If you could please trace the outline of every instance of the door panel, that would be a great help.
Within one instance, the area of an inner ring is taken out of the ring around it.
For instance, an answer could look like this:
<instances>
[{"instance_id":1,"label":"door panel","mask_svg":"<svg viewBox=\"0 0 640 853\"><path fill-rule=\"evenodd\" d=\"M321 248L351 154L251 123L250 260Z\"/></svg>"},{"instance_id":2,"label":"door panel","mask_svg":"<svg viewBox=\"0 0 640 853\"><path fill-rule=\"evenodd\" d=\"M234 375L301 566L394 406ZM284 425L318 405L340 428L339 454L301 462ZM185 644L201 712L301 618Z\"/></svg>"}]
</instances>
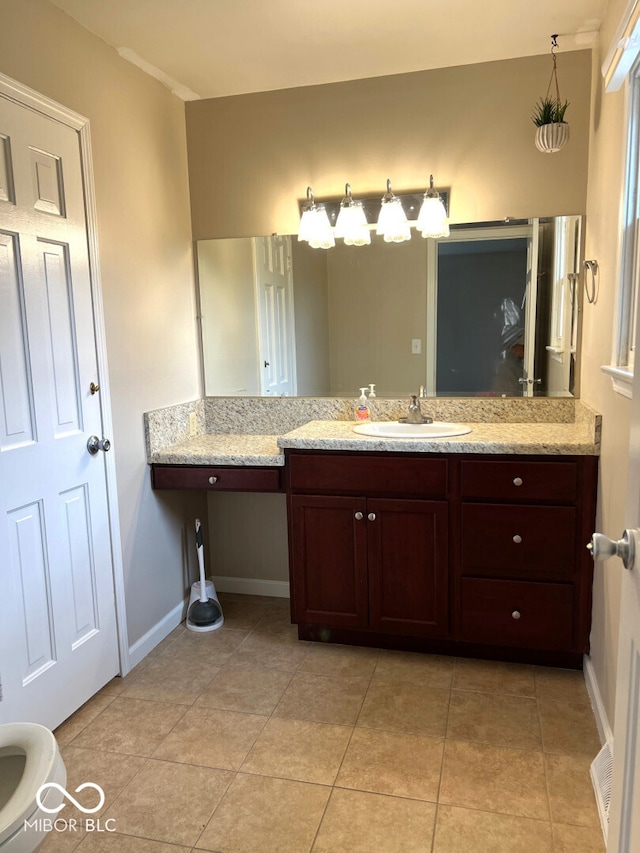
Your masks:
<instances>
[{"instance_id":1,"label":"door panel","mask_svg":"<svg viewBox=\"0 0 640 853\"><path fill-rule=\"evenodd\" d=\"M296 621L340 627L366 627L368 623L367 559L365 502L363 498L292 496L290 505L292 521L292 570L294 578L294 605ZM362 518L355 518L358 512Z\"/></svg>"},{"instance_id":2,"label":"door panel","mask_svg":"<svg viewBox=\"0 0 640 853\"><path fill-rule=\"evenodd\" d=\"M370 626L373 630L395 632L416 636L443 637L447 635L448 583L448 508L446 502L369 499L367 503L370 589Z\"/></svg>"},{"instance_id":3,"label":"door panel","mask_svg":"<svg viewBox=\"0 0 640 853\"><path fill-rule=\"evenodd\" d=\"M0 182L5 188L0 194L0 391L2 395L0 438L0 554L6 555L0 574L0 674L2 681L0 721L31 720L54 728L94 694L119 671L111 545L104 455L90 456L85 445L90 434L103 435L100 395L89 394L89 383L99 382L79 141L77 131L0 96Z\"/></svg>"}]
</instances>

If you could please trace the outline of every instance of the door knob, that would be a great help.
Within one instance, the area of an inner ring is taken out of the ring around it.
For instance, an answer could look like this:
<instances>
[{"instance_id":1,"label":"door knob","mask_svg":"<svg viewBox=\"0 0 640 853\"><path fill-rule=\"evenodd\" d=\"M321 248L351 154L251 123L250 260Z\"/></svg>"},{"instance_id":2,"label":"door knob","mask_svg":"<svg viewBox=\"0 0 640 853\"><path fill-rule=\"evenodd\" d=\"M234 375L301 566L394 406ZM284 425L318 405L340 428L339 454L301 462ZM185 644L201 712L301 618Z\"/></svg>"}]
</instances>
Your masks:
<instances>
[{"instance_id":1,"label":"door knob","mask_svg":"<svg viewBox=\"0 0 640 853\"><path fill-rule=\"evenodd\" d=\"M98 436L92 435L87 442L87 447L88 451L91 455L95 455L101 450L105 452L109 451L111 444L110 440L107 438L99 439Z\"/></svg>"},{"instance_id":2,"label":"door knob","mask_svg":"<svg viewBox=\"0 0 640 853\"><path fill-rule=\"evenodd\" d=\"M620 540L615 541L600 533L594 533L591 540L586 547L591 553L594 560L605 560L613 556L620 557L626 570L634 567L635 553L635 538L640 532L636 529L625 529Z\"/></svg>"}]
</instances>

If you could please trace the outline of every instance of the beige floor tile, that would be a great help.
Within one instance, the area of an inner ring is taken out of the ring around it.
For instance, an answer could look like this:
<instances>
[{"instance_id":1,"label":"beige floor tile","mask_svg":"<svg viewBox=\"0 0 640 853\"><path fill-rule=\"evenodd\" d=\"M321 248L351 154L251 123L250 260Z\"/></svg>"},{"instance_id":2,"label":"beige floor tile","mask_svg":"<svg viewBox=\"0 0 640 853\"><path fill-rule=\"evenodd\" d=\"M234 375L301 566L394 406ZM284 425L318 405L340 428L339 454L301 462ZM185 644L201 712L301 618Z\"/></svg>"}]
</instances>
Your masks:
<instances>
[{"instance_id":1,"label":"beige floor tile","mask_svg":"<svg viewBox=\"0 0 640 853\"><path fill-rule=\"evenodd\" d=\"M549 822L514 816L448 806L439 805L433 853L554 853L551 825Z\"/></svg>"},{"instance_id":2,"label":"beige floor tile","mask_svg":"<svg viewBox=\"0 0 640 853\"><path fill-rule=\"evenodd\" d=\"M146 699L177 704L191 705L206 688L220 668L219 665L179 660L171 657L163 658L155 658L140 674L132 674L125 679L126 685L120 695L127 698Z\"/></svg>"},{"instance_id":3,"label":"beige floor tile","mask_svg":"<svg viewBox=\"0 0 640 853\"><path fill-rule=\"evenodd\" d=\"M334 789L313 847L313 853L380 853L424 853L430 849L435 819L436 806L432 803L346 789Z\"/></svg>"},{"instance_id":4,"label":"beige floor tile","mask_svg":"<svg viewBox=\"0 0 640 853\"><path fill-rule=\"evenodd\" d=\"M80 747L121 753L150 756L160 743L186 711L185 706L116 697L104 711L74 738L73 744Z\"/></svg>"},{"instance_id":5,"label":"beige floor tile","mask_svg":"<svg viewBox=\"0 0 640 853\"><path fill-rule=\"evenodd\" d=\"M605 853L605 844L600 827L585 827L565 825L556 823L553 827L554 839L554 853Z\"/></svg>"},{"instance_id":6,"label":"beige floor tile","mask_svg":"<svg viewBox=\"0 0 640 853\"><path fill-rule=\"evenodd\" d=\"M536 694L539 699L563 701L574 703L590 705L590 702L585 683L583 671L544 667L534 667Z\"/></svg>"},{"instance_id":7,"label":"beige floor tile","mask_svg":"<svg viewBox=\"0 0 640 853\"><path fill-rule=\"evenodd\" d=\"M444 740L408 734L356 728L348 748L335 784L341 787L435 802L437 798Z\"/></svg>"},{"instance_id":8,"label":"beige floor tile","mask_svg":"<svg viewBox=\"0 0 640 853\"><path fill-rule=\"evenodd\" d=\"M116 831L124 834L178 844L193 846L234 776L232 772L204 767L167 762L150 759L126 787L106 814L106 819L113 818L116 823Z\"/></svg>"},{"instance_id":9,"label":"beige floor tile","mask_svg":"<svg viewBox=\"0 0 640 853\"><path fill-rule=\"evenodd\" d=\"M60 745L68 744L94 720L114 701L116 697L112 695L108 695L102 696L98 693L57 728L54 733L57 741Z\"/></svg>"},{"instance_id":10,"label":"beige floor tile","mask_svg":"<svg viewBox=\"0 0 640 853\"><path fill-rule=\"evenodd\" d=\"M112 805L116 798L142 767L147 759L140 756L126 755L76 747L72 745L61 747L61 754L67 770L66 790L73 791L86 782L97 784L103 789L105 796L104 807L93 816L99 817ZM88 791L77 795L80 802L90 808L98 804L97 793ZM65 803L64 816L67 820L71 817L82 820L84 815L69 803Z\"/></svg>"},{"instance_id":11,"label":"beige floor tile","mask_svg":"<svg viewBox=\"0 0 640 853\"><path fill-rule=\"evenodd\" d=\"M319 675L370 678L373 673L380 653L377 649L366 648L333 644L315 643L310 646L300 669L302 671Z\"/></svg>"},{"instance_id":12,"label":"beige floor tile","mask_svg":"<svg viewBox=\"0 0 640 853\"><path fill-rule=\"evenodd\" d=\"M447 737L457 740L468 740L527 749L541 749L540 727L536 699L500 694L492 694L453 690L451 694L451 700L447 730Z\"/></svg>"},{"instance_id":13,"label":"beige floor tile","mask_svg":"<svg viewBox=\"0 0 640 853\"><path fill-rule=\"evenodd\" d=\"M196 847L223 853L303 853L308 853L331 791L329 787L275 778L238 774L216 810L198 842Z\"/></svg>"},{"instance_id":14,"label":"beige floor tile","mask_svg":"<svg viewBox=\"0 0 640 853\"><path fill-rule=\"evenodd\" d=\"M571 753L582 753L594 758L601 746L594 715L590 705L584 705L565 702L540 701L538 703L544 750L548 752Z\"/></svg>"},{"instance_id":15,"label":"beige floor tile","mask_svg":"<svg viewBox=\"0 0 640 853\"><path fill-rule=\"evenodd\" d=\"M352 728L305 721L271 718L240 769L245 772L329 785L334 782L352 732Z\"/></svg>"},{"instance_id":16,"label":"beige floor tile","mask_svg":"<svg viewBox=\"0 0 640 853\"><path fill-rule=\"evenodd\" d=\"M184 621L174 629L158 644L151 651L141 663L143 664L156 657L162 655L173 642L184 633L185 629L186 630ZM138 664L137 668L142 664Z\"/></svg>"},{"instance_id":17,"label":"beige floor tile","mask_svg":"<svg viewBox=\"0 0 640 853\"><path fill-rule=\"evenodd\" d=\"M449 689L437 688L409 682L398 682L394 683L373 680L370 686L357 722L358 727L362 727L404 732L444 738L446 732L450 693Z\"/></svg>"},{"instance_id":18,"label":"beige floor tile","mask_svg":"<svg viewBox=\"0 0 640 853\"><path fill-rule=\"evenodd\" d=\"M275 717L290 718L345 725L354 725L360 711L369 683L369 678L332 677L300 672L294 675L274 712Z\"/></svg>"},{"instance_id":19,"label":"beige floor tile","mask_svg":"<svg viewBox=\"0 0 640 853\"><path fill-rule=\"evenodd\" d=\"M238 769L264 727L268 718L264 716L198 707L189 709L183 717L154 752L154 758L183 763L233 770Z\"/></svg>"},{"instance_id":20,"label":"beige floor tile","mask_svg":"<svg viewBox=\"0 0 640 853\"><path fill-rule=\"evenodd\" d=\"M86 834L84 830L72 831L67 830L61 831L52 830L46 836L40 848L38 848L38 853L74 853L78 848Z\"/></svg>"},{"instance_id":21,"label":"beige floor tile","mask_svg":"<svg viewBox=\"0 0 640 853\"><path fill-rule=\"evenodd\" d=\"M508 694L526 697L535 697L534 667L528 665L503 662L456 658L452 685L455 689L489 693Z\"/></svg>"},{"instance_id":22,"label":"beige floor tile","mask_svg":"<svg viewBox=\"0 0 640 853\"><path fill-rule=\"evenodd\" d=\"M533 818L545 821L549 821L549 812L542 752L507 748L490 745L447 740L446 743L439 801L444 804Z\"/></svg>"},{"instance_id":23,"label":"beige floor tile","mask_svg":"<svg viewBox=\"0 0 640 853\"><path fill-rule=\"evenodd\" d=\"M454 669L454 658L450 657L389 650L381 650L374 674L374 680L378 679L391 682L409 682L436 688L450 688Z\"/></svg>"},{"instance_id":24,"label":"beige floor tile","mask_svg":"<svg viewBox=\"0 0 640 853\"><path fill-rule=\"evenodd\" d=\"M277 705L292 677L292 672L270 669L236 668L228 665L221 669L195 703L198 706L260 714L270 714Z\"/></svg>"},{"instance_id":25,"label":"beige floor tile","mask_svg":"<svg viewBox=\"0 0 640 853\"><path fill-rule=\"evenodd\" d=\"M248 637L249 632L244 630L236 630L225 625L221 629L211 632L201 633L185 630L175 641L159 654L158 658L164 661L171 660L187 663L193 663L200 662L206 665L221 665L227 662L233 654Z\"/></svg>"},{"instance_id":26,"label":"beige floor tile","mask_svg":"<svg viewBox=\"0 0 640 853\"><path fill-rule=\"evenodd\" d=\"M242 630L249 630L254 628L265 615L270 613L270 608L268 603L258 600L251 599L247 601L236 599L227 599L221 602L224 618L224 627Z\"/></svg>"},{"instance_id":27,"label":"beige floor tile","mask_svg":"<svg viewBox=\"0 0 640 853\"><path fill-rule=\"evenodd\" d=\"M591 758L583 755L552 755L546 754L545 762L552 822L557 823L600 828L600 823L590 773Z\"/></svg>"},{"instance_id":28,"label":"beige floor tile","mask_svg":"<svg viewBox=\"0 0 640 853\"><path fill-rule=\"evenodd\" d=\"M164 843L143 838L138 838L117 833L111 833L99 836L88 834L79 849L79 853L187 853L192 848Z\"/></svg>"},{"instance_id":29,"label":"beige floor tile","mask_svg":"<svg viewBox=\"0 0 640 853\"><path fill-rule=\"evenodd\" d=\"M104 697L105 696L114 697L120 694L124 688L125 683L125 679L119 676L116 676L103 687L96 695ZM140 665L140 672L145 667ZM146 657L141 664L143 664L147 661ZM137 671L138 667L135 668Z\"/></svg>"},{"instance_id":30,"label":"beige floor tile","mask_svg":"<svg viewBox=\"0 0 640 853\"><path fill-rule=\"evenodd\" d=\"M263 668L270 668L288 671L296 671L307 655L308 647L294 637L284 633L262 634L252 633L229 660L230 665L236 667Z\"/></svg>"}]
</instances>

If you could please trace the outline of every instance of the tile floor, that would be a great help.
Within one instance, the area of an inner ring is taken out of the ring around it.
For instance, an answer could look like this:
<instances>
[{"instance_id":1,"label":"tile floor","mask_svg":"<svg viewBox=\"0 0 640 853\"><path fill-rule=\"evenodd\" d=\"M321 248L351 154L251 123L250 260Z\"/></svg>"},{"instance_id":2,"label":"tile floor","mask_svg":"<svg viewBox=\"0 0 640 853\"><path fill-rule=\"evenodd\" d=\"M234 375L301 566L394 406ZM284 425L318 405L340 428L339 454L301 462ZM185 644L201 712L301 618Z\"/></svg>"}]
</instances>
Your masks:
<instances>
[{"instance_id":1,"label":"tile floor","mask_svg":"<svg viewBox=\"0 0 640 853\"><path fill-rule=\"evenodd\" d=\"M179 627L124 679L115 679L56 731L68 770L70 791L87 780L102 785L107 799L98 819L116 832L50 832L44 853L188 853L200 850L221 853L539 853L590 853L604 849L588 768L600 745L581 673L520 665L299 642L288 617L288 601L236 595L223 595L225 626L218 632L197 635Z\"/></svg>"}]
</instances>

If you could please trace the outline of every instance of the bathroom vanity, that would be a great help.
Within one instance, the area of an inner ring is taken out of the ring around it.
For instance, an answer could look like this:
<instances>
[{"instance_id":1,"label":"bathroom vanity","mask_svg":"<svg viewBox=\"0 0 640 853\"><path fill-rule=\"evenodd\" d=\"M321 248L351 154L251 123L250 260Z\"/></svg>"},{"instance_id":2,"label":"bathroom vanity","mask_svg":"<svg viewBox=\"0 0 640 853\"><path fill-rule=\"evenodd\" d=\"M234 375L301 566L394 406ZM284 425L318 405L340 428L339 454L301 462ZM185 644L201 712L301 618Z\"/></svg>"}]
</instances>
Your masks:
<instances>
[{"instance_id":1,"label":"bathroom vanity","mask_svg":"<svg viewBox=\"0 0 640 853\"><path fill-rule=\"evenodd\" d=\"M317 419L281 435L206 435L155 452L151 459L155 489L286 491L292 616L301 639L435 652L580 667L589 646L593 562L585 546L594 530L600 419L583 418L563 423L473 422L471 434L430 441L382 439L354 434L351 422Z\"/></svg>"}]
</instances>

